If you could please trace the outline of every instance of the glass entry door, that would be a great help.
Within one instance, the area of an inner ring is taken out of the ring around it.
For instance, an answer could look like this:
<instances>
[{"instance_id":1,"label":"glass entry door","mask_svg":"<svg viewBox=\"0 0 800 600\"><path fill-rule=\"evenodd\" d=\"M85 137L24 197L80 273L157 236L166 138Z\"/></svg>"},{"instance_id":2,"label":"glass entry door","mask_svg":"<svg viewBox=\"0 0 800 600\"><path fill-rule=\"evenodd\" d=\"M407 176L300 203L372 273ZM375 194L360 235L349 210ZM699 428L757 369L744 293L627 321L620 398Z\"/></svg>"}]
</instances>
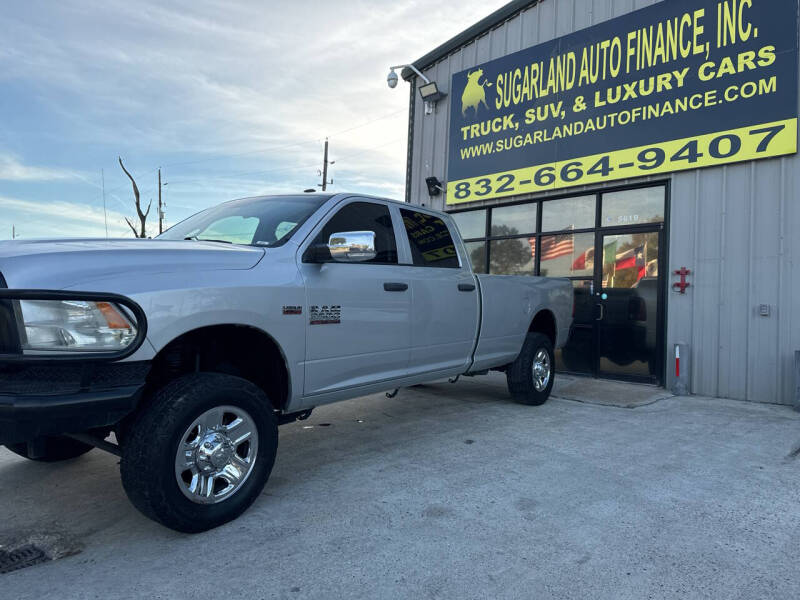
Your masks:
<instances>
[{"instance_id":1,"label":"glass entry door","mask_svg":"<svg viewBox=\"0 0 800 600\"><path fill-rule=\"evenodd\" d=\"M624 231L605 232L598 236L597 254L603 258L595 264L594 301L597 372L601 376L659 382L663 381L662 304L662 282L661 263L662 233L661 229L653 231Z\"/></svg>"},{"instance_id":2,"label":"glass entry door","mask_svg":"<svg viewBox=\"0 0 800 600\"><path fill-rule=\"evenodd\" d=\"M621 229L605 230L596 232L595 245L587 254L593 267L593 279L573 280L574 296L574 313L570 336L565 347L556 352L557 367L567 372L619 379L656 383L663 383L663 276L661 262L663 232L660 228L650 230L638 228L634 231Z\"/></svg>"}]
</instances>

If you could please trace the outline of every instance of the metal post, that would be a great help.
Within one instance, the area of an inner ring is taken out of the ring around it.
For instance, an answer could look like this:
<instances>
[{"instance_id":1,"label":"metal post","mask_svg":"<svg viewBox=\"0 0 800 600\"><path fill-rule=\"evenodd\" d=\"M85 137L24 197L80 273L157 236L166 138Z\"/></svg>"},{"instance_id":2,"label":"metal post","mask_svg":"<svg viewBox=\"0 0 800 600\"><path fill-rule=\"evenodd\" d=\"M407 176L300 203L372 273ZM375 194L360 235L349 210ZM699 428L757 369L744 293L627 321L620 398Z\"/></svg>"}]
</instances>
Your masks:
<instances>
[{"instance_id":1,"label":"metal post","mask_svg":"<svg viewBox=\"0 0 800 600\"><path fill-rule=\"evenodd\" d=\"M159 229L159 234L163 233L163 221L164 215L162 205L162 189L161 170L159 167L158 172L158 207Z\"/></svg>"},{"instance_id":2,"label":"metal post","mask_svg":"<svg viewBox=\"0 0 800 600\"><path fill-rule=\"evenodd\" d=\"M326 137L324 147L324 157L322 179L322 191L326 191L327 182L328 162L328 153L329 143Z\"/></svg>"},{"instance_id":3,"label":"metal post","mask_svg":"<svg viewBox=\"0 0 800 600\"><path fill-rule=\"evenodd\" d=\"M673 383L671 390L675 395L680 396L690 395L691 391L690 380L690 345L680 342L673 345L671 361L671 367L672 371L671 376Z\"/></svg>"}]
</instances>

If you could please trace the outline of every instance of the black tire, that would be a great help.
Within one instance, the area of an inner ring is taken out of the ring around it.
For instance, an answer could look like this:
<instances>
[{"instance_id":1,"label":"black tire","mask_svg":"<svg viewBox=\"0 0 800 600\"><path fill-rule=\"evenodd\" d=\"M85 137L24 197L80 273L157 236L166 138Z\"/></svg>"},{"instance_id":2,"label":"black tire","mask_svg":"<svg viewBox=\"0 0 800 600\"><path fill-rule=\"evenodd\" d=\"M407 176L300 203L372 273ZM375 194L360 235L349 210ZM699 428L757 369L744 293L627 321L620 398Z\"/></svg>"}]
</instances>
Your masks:
<instances>
[{"instance_id":1,"label":"black tire","mask_svg":"<svg viewBox=\"0 0 800 600\"><path fill-rule=\"evenodd\" d=\"M35 441L37 453L33 456L29 451L29 447L27 443L20 443L7 445L8 449L18 455L33 461L42 462L58 462L73 459L83 455L87 453L95 447L64 436L50 436Z\"/></svg>"},{"instance_id":2,"label":"black tire","mask_svg":"<svg viewBox=\"0 0 800 600\"><path fill-rule=\"evenodd\" d=\"M516 402L527 405L536 406L544 404L550 396L555 378L555 363L552 343L548 337L540 333L528 333L522 349L516 360L508 366L506 373L508 388L512 398ZM547 354L549 366L549 376L546 386L538 390L534 382L533 363L534 359L541 350Z\"/></svg>"},{"instance_id":3,"label":"black tire","mask_svg":"<svg viewBox=\"0 0 800 600\"><path fill-rule=\"evenodd\" d=\"M122 484L132 504L146 516L176 531L191 533L206 531L237 518L257 499L268 479L274 463L278 442L278 426L270 401L260 388L242 378L214 373L197 373L177 379L156 392L126 430L122 449L121 470ZM186 431L198 417L207 411L220 406L232 406L245 410L252 419L258 432L258 446L252 470L239 488L228 497L215 504L200 504L189 499L180 489L175 470L176 453Z\"/></svg>"}]
</instances>

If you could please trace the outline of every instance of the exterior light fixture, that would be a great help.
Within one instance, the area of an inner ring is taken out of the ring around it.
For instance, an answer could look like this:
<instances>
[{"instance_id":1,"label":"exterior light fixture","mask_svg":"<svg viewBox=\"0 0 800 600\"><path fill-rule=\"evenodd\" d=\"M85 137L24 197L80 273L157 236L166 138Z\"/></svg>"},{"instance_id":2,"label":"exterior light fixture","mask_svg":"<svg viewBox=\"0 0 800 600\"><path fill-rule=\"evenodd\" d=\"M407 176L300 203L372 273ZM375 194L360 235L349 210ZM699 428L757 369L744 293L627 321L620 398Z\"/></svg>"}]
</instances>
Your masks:
<instances>
[{"instance_id":1,"label":"exterior light fixture","mask_svg":"<svg viewBox=\"0 0 800 600\"><path fill-rule=\"evenodd\" d=\"M387 78L387 83L390 88L396 88L398 81L398 76L394 69L400 69L407 68L411 70L423 80L425 84L419 87L421 97L425 104L425 114L432 114L436 103L447 95L438 89L437 83L431 81L420 71L413 65L410 64L406 65L399 65L390 67L390 72Z\"/></svg>"},{"instance_id":2,"label":"exterior light fixture","mask_svg":"<svg viewBox=\"0 0 800 600\"><path fill-rule=\"evenodd\" d=\"M436 177L429 177L425 179L428 190L429 196L433 197L439 195L443 190L443 186L441 181Z\"/></svg>"},{"instance_id":3,"label":"exterior light fixture","mask_svg":"<svg viewBox=\"0 0 800 600\"><path fill-rule=\"evenodd\" d=\"M419 89L420 94L423 100L426 102L436 103L446 95L439 90L436 82L430 82L430 83L420 86Z\"/></svg>"}]
</instances>

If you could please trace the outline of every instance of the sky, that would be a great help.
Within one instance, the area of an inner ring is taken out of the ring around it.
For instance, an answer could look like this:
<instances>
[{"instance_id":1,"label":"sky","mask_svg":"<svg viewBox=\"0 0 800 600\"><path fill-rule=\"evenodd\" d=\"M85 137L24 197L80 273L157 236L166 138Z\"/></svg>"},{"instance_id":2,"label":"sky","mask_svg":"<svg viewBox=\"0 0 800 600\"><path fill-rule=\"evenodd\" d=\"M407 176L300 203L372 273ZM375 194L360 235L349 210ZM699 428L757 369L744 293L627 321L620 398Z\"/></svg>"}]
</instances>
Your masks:
<instances>
[{"instance_id":1,"label":"sky","mask_svg":"<svg viewBox=\"0 0 800 600\"><path fill-rule=\"evenodd\" d=\"M133 237L124 217L135 217L132 188L116 160L121 157L140 187L143 205L157 202L157 170L161 166L167 227L207 207L235 198L268 193L297 192L320 184L324 138L330 139L330 189L403 198L407 136L408 88L403 80L393 91L385 84L390 65L410 63L505 4L506 0L257 1L46 1L6 2L0 16L3 41L0 47L0 239L11 239L13 226L18 238L106 237L102 190L104 181L108 234L112 237ZM147 234L157 234L157 210L151 209Z\"/></svg>"}]
</instances>

